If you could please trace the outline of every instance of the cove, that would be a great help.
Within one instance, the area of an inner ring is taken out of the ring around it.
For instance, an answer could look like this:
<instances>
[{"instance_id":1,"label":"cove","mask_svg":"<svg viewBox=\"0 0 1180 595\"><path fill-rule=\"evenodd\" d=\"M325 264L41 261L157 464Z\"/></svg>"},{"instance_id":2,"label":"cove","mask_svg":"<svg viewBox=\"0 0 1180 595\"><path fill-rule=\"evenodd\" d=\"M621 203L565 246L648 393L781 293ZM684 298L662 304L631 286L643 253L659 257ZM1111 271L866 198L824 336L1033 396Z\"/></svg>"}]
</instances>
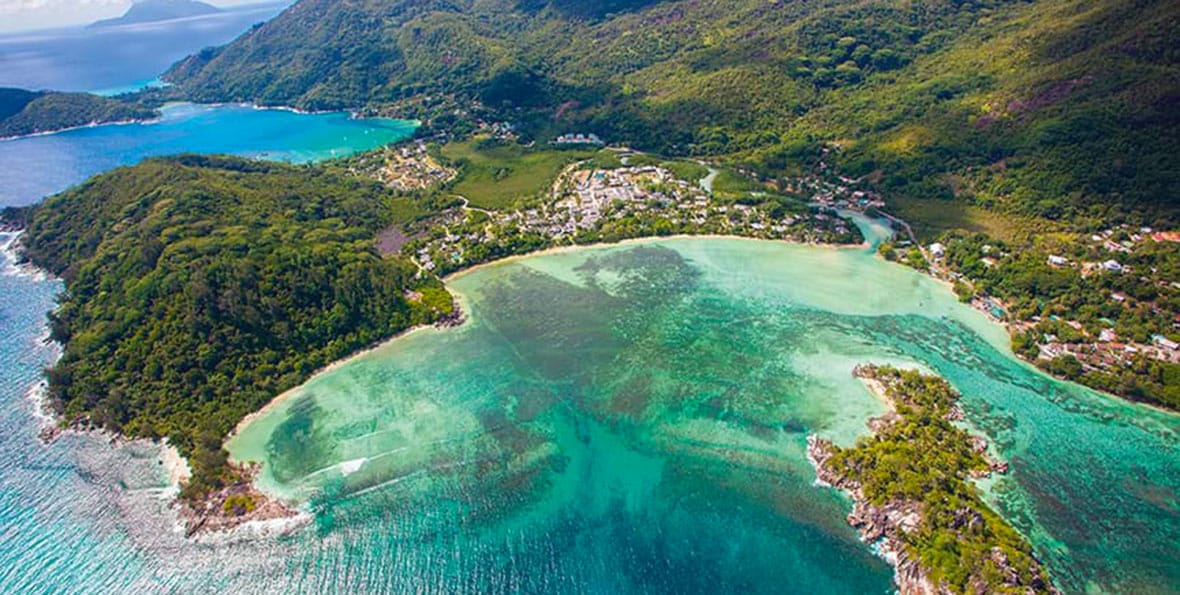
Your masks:
<instances>
[{"instance_id":1,"label":"cove","mask_svg":"<svg viewBox=\"0 0 1180 595\"><path fill-rule=\"evenodd\" d=\"M154 122L104 125L0 141L0 207L30 204L82 182L91 176L119 166L134 164L147 157L185 153L222 153L300 163L345 156L408 138L418 126L416 122L387 119L356 119L345 113L300 113L286 110L260 109L244 105L202 105L181 103L164 106L160 120Z\"/></svg>"},{"instance_id":2,"label":"cove","mask_svg":"<svg viewBox=\"0 0 1180 595\"><path fill-rule=\"evenodd\" d=\"M1011 356L1004 331L955 299L949 289L918 273L880 260L870 250L824 248L745 240L696 238L662 240L547 254L481 267L450 280L470 318L461 328L416 331L320 374L246 424L228 445L235 460L264 462L260 487L317 512L313 526L283 544L296 554L267 584L404 592L502 591L507 592L891 592L890 570L844 523L849 504L830 490L818 488L804 453L806 436L813 432L847 445L866 432L864 422L884 409L850 373L858 362L886 363L937 372L961 391L968 421L1011 463L1011 472L984 485L988 501L1031 540L1058 584L1067 591L1155 592L1180 587L1180 419L1047 377Z\"/></svg>"}]
</instances>

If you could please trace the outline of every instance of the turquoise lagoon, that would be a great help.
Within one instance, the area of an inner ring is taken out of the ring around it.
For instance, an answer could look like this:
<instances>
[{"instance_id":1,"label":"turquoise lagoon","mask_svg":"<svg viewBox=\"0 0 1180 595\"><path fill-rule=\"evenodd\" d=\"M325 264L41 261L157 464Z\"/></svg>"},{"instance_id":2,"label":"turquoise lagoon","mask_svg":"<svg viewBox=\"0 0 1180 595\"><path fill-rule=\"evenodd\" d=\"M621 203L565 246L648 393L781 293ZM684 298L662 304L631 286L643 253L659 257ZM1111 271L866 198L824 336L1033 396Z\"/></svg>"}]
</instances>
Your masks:
<instances>
[{"instance_id":1,"label":"turquoise lagoon","mask_svg":"<svg viewBox=\"0 0 1180 595\"><path fill-rule=\"evenodd\" d=\"M111 124L74 129L51 134L0 140L0 207L30 204L115 167L134 164L147 157L185 153L222 153L300 163L344 156L408 138L418 126L416 122L387 119L357 119L346 113L299 113L287 110L257 108L246 105L204 105L180 103L165 106L158 122Z\"/></svg>"},{"instance_id":2,"label":"turquoise lagoon","mask_svg":"<svg viewBox=\"0 0 1180 595\"><path fill-rule=\"evenodd\" d=\"M942 374L963 392L969 420L1013 466L1010 474L987 485L990 501L1030 538L1066 591L1165 592L1180 590L1180 442L1180 419L1050 379L1010 355L1004 330L959 303L946 287L908 269L882 262L870 252L727 239L674 239L545 255L485 267L452 280L472 319L459 329L417 331L323 374L291 393L244 428L229 445L236 459L264 461L263 488L317 511L313 533L343 540L339 561L357 575L355 585L378 585L394 590L464 590L632 592L888 592L888 572L843 522L848 503L818 486L803 451L808 432L852 443L882 406L850 375L855 364L870 361L915 366Z\"/></svg>"},{"instance_id":3,"label":"turquoise lagoon","mask_svg":"<svg viewBox=\"0 0 1180 595\"><path fill-rule=\"evenodd\" d=\"M850 504L832 490L816 486L804 454L805 436L814 432L847 443L865 433L864 421L884 409L849 373L858 362L890 362L937 371L961 389L969 421L1013 464L1011 473L986 485L990 502L1028 535L1065 591L1174 592L1180 589L1180 418L1052 380L1011 357L1003 330L959 303L946 287L861 249L832 249L728 239L670 239L533 256L476 269L451 280L470 317L460 328L419 330L326 371L279 400L243 428L228 445L236 459L264 461L261 486L316 513L311 525L287 537L215 545L186 543L160 513L162 474L149 448L114 447L76 436L49 447L39 447L24 391L45 359L32 344L54 285L21 277L0 278L6 296L19 286L0 323L21 338L5 346L0 472L0 591L291 592L736 592L891 593L891 571L843 521Z\"/></svg>"}]
</instances>

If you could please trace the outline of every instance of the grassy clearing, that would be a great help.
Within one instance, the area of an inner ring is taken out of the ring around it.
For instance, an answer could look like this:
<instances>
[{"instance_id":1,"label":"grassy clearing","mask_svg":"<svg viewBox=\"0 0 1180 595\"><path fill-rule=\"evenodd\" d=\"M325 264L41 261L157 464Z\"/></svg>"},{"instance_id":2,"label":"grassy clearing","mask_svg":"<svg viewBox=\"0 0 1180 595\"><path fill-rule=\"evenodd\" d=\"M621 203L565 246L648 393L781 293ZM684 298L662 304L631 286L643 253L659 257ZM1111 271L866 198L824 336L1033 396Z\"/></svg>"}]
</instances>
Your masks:
<instances>
[{"instance_id":1,"label":"grassy clearing","mask_svg":"<svg viewBox=\"0 0 1180 595\"><path fill-rule=\"evenodd\" d=\"M679 179L696 182L708 175L708 168L692 161L682 160L670 160L653 155L645 154L632 156L629 161L632 166L656 166L666 169Z\"/></svg>"},{"instance_id":2,"label":"grassy clearing","mask_svg":"<svg viewBox=\"0 0 1180 595\"><path fill-rule=\"evenodd\" d=\"M624 166L617 152L606 149L602 149L594 157L589 160L589 166L600 169L616 169Z\"/></svg>"},{"instance_id":3,"label":"grassy clearing","mask_svg":"<svg viewBox=\"0 0 1180 595\"><path fill-rule=\"evenodd\" d=\"M713 183L713 194L720 198L736 198L751 192L766 192L768 189L756 180L728 168L718 168L719 172Z\"/></svg>"},{"instance_id":4,"label":"grassy clearing","mask_svg":"<svg viewBox=\"0 0 1180 595\"><path fill-rule=\"evenodd\" d=\"M535 197L546 190L564 167L574 161L594 157L597 151L588 149L557 150L553 149L531 149L518 145L490 145L478 139L470 141L442 146L441 153L446 160L460 167L460 176L453 189L457 193L468 198L472 206L490 209L505 209L520 201Z\"/></svg>"},{"instance_id":5,"label":"grassy clearing","mask_svg":"<svg viewBox=\"0 0 1180 595\"><path fill-rule=\"evenodd\" d=\"M932 241L945 231L960 230L975 233L982 233L1009 242L1020 242L1036 235L1060 230L1061 225L1052 221L1031 217L1006 214L950 200L891 197L888 203L888 211L910 223L921 241Z\"/></svg>"},{"instance_id":6,"label":"grassy clearing","mask_svg":"<svg viewBox=\"0 0 1180 595\"><path fill-rule=\"evenodd\" d=\"M402 224L410 222L427 215L430 212L424 208L421 204L410 198L406 197L400 197L392 200L391 211L394 223L398 224Z\"/></svg>"}]
</instances>

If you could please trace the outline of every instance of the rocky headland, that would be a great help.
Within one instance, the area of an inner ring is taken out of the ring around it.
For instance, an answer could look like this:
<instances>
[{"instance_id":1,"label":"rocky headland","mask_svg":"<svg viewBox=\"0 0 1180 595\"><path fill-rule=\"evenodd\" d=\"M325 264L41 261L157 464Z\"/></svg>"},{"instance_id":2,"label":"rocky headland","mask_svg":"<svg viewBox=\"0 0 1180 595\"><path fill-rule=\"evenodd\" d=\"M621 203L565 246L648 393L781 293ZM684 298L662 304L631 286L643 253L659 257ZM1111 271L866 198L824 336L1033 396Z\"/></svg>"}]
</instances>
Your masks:
<instances>
[{"instance_id":1,"label":"rocky headland","mask_svg":"<svg viewBox=\"0 0 1180 595\"><path fill-rule=\"evenodd\" d=\"M1026 540L979 499L978 490L969 480L1008 470L1007 464L988 457L986 440L954 425L964 417L955 402L959 395L941 378L893 368L864 365L853 370L870 390L894 409L868 423L874 434L846 450L814 434L808 437L807 456L816 469L818 482L845 491L854 502L847 520L895 569L895 581L902 595L1013 593L1058 593Z\"/></svg>"}]
</instances>

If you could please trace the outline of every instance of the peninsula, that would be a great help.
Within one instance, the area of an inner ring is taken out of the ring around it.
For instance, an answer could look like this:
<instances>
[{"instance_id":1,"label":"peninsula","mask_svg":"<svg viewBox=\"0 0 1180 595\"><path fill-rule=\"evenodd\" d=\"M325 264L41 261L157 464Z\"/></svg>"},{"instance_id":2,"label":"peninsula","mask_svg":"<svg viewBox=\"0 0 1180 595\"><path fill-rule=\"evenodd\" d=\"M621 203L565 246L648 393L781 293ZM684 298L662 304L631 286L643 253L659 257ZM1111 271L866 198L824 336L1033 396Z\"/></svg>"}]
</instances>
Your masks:
<instances>
[{"instance_id":1,"label":"peninsula","mask_svg":"<svg viewBox=\"0 0 1180 595\"><path fill-rule=\"evenodd\" d=\"M893 411L869 422L874 434L846 450L812 434L808 439L808 452L820 481L849 493L855 502L847 520L859 529L864 540L876 544L896 568L896 581L902 594L1023 592L1028 593L1056 593L1027 541L981 500L978 491L968 480L1006 469L1006 464L987 459L987 442L959 427L964 417L956 404L959 396L944 379L886 366L863 365L854 371L878 397L886 401Z\"/></svg>"},{"instance_id":2,"label":"peninsula","mask_svg":"<svg viewBox=\"0 0 1180 595\"><path fill-rule=\"evenodd\" d=\"M34 208L12 212L28 223L22 242L28 260L65 280L67 295L50 318L51 338L65 345L63 356L49 373L49 398L67 427L108 429L133 437L166 438L188 458L192 473L183 493L193 507L189 526L228 527L278 510L248 487L251 470L230 465L221 443L241 419L330 363L417 325L449 322L457 311L439 276L490 260L550 247L673 234L715 234L822 243L860 243L859 231L833 211L769 189L730 171L707 192L700 183L711 171L691 161L665 159L628 150L524 148L481 136L468 141L429 146L418 141L316 166L300 167L225 157L186 156L150 160L97 177ZM514 172L485 181L487 169Z\"/></svg>"},{"instance_id":3,"label":"peninsula","mask_svg":"<svg viewBox=\"0 0 1180 595\"><path fill-rule=\"evenodd\" d=\"M158 117L158 112L135 102L85 93L69 93L46 91L30 91L12 88L0 88L0 139L35 134L52 132L84 126L116 122L146 121Z\"/></svg>"}]
</instances>

